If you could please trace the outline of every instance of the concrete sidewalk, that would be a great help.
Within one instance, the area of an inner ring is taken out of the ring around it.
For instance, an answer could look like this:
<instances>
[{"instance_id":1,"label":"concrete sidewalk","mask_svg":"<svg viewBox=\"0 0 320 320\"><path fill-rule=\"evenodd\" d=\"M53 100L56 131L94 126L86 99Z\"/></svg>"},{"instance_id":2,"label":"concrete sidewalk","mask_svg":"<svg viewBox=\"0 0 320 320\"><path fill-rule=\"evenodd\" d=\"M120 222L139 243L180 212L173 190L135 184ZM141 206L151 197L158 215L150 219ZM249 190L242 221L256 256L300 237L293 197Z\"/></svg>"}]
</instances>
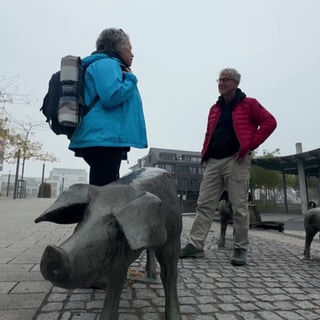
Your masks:
<instances>
[{"instance_id":1,"label":"concrete sidewalk","mask_svg":"<svg viewBox=\"0 0 320 320\"><path fill-rule=\"evenodd\" d=\"M232 226L228 226L226 248L218 249L216 243L219 236L219 224L215 222L212 226L205 249L205 257L200 259L184 259L179 261L179 297L182 316L182 320L285 320L320 319L320 262L303 260L304 232L300 230L286 230L282 232L250 229L250 247L248 251L248 264L243 267L232 267L229 262L232 249ZM72 232L75 225L60 225L44 222L36 225L33 221L55 200L51 199L20 199L14 200L0 198L0 320L98 320L104 297L104 291L89 289L67 290L55 287L43 279L39 270L39 262L45 246L49 244L61 244ZM120 305L120 320L134 320L138 319L151 320L164 319L164 295L161 283L153 284L129 280L122 293ZM263 220L284 222L293 221L303 223L303 216L279 214L262 215ZM190 228L194 217L187 214L183 219L182 246L186 243ZM132 266L132 270L143 273L146 256L142 255ZM311 248L312 255L317 255L320 249L319 238L316 236Z\"/></svg>"}]
</instances>

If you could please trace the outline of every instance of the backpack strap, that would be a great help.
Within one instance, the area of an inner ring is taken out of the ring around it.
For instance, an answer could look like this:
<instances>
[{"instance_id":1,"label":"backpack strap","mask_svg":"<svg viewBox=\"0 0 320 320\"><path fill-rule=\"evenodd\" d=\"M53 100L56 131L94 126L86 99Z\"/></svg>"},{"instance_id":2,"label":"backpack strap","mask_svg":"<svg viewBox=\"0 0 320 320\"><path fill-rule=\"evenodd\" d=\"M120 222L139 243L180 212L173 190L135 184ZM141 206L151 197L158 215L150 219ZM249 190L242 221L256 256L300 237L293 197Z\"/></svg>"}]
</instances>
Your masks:
<instances>
[{"instance_id":1,"label":"backpack strap","mask_svg":"<svg viewBox=\"0 0 320 320\"><path fill-rule=\"evenodd\" d=\"M94 99L93 99L89 105L84 108L83 109L83 116L87 115L92 108L99 100L99 96L97 94Z\"/></svg>"}]
</instances>

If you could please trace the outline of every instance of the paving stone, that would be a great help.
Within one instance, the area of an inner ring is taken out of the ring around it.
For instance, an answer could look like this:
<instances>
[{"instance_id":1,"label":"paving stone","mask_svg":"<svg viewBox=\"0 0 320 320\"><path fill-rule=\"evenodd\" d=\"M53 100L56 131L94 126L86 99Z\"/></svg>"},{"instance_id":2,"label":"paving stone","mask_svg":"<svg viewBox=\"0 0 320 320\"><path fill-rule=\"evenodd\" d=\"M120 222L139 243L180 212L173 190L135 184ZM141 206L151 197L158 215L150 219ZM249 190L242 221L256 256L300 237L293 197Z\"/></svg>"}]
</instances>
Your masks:
<instances>
[{"instance_id":1,"label":"paving stone","mask_svg":"<svg viewBox=\"0 0 320 320\"><path fill-rule=\"evenodd\" d=\"M91 295L90 293L78 294L80 293L75 294L73 290L73 293L69 298L70 301L90 301L91 299Z\"/></svg>"},{"instance_id":2,"label":"paving stone","mask_svg":"<svg viewBox=\"0 0 320 320\"><path fill-rule=\"evenodd\" d=\"M35 265L36 264L13 264L15 263L1 264L0 262L0 272L8 271L11 272L27 272L31 270Z\"/></svg>"},{"instance_id":3,"label":"paving stone","mask_svg":"<svg viewBox=\"0 0 320 320\"><path fill-rule=\"evenodd\" d=\"M239 301L240 300L235 297L231 295L222 295L224 296L219 296L218 298L221 302L228 303L238 303Z\"/></svg>"},{"instance_id":4,"label":"paving stone","mask_svg":"<svg viewBox=\"0 0 320 320\"><path fill-rule=\"evenodd\" d=\"M214 296L197 296L196 299L202 304L209 304L207 303L213 304L217 302L217 300L212 297ZM179 301L180 303L184 303L184 302L188 304L188 301L188 300L183 300L180 296ZM190 302L194 300L192 300L190 301L189 302L189 304L193 304ZM195 299L192 297L191 297L191 299Z\"/></svg>"},{"instance_id":5,"label":"paving stone","mask_svg":"<svg viewBox=\"0 0 320 320\"><path fill-rule=\"evenodd\" d=\"M58 320L59 316L59 312L50 312L46 313L43 313L37 316L36 319L37 320Z\"/></svg>"},{"instance_id":6,"label":"paving stone","mask_svg":"<svg viewBox=\"0 0 320 320\"><path fill-rule=\"evenodd\" d=\"M71 320L95 320L97 316L97 314L95 313L85 313L79 312L77 313L71 317ZM134 319L133 317L132 319Z\"/></svg>"},{"instance_id":7,"label":"paving stone","mask_svg":"<svg viewBox=\"0 0 320 320\"><path fill-rule=\"evenodd\" d=\"M7 294L12 291L14 287L19 283L17 282L11 282L1 281L0 284L0 294Z\"/></svg>"},{"instance_id":8,"label":"paving stone","mask_svg":"<svg viewBox=\"0 0 320 320\"><path fill-rule=\"evenodd\" d=\"M248 311L260 310L259 309L255 304L251 303L241 303L237 305L243 310Z\"/></svg>"},{"instance_id":9,"label":"paving stone","mask_svg":"<svg viewBox=\"0 0 320 320\"><path fill-rule=\"evenodd\" d=\"M32 281L34 282L26 281L22 281L24 282L19 282L11 292L12 293L26 293L49 292L52 286L53 285L46 281Z\"/></svg>"},{"instance_id":10,"label":"paving stone","mask_svg":"<svg viewBox=\"0 0 320 320\"><path fill-rule=\"evenodd\" d=\"M51 289L52 293L68 293L69 291L68 289L56 287L57 286L53 286L52 291Z\"/></svg>"},{"instance_id":11,"label":"paving stone","mask_svg":"<svg viewBox=\"0 0 320 320\"><path fill-rule=\"evenodd\" d=\"M162 320L163 316L158 313L144 313L142 319L145 320Z\"/></svg>"},{"instance_id":12,"label":"paving stone","mask_svg":"<svg viewBox=\"0 0 320 320\"><path fill-rule=\"evenodd\" d=\"M37 308L27 309L20 309L4 310L1 308L0 316L0 320L33 320L35 313L36 315Z\"/></svg>"},{"instance_id":13,"label":"paving stone","mask_svg":"<svg viewBox=\"0 0 320 320\"><path fill-rule=\"evenodd\" d=\"M277 313L283 318L281 319L292 320L304 320L304 317L299 314L295 312L287 311L277 311Z\"/></svg>"},{"instance_id":14,"label":"paving stone","mask_svg":"<svg viewBox=\"0 0 320 320\"><path fill-rule=\"evenodd\" d=\"M40 272L36 272L14 271L4 271L2 272L1 273L1 281L8 281L6 282L15 281L43 281L43 278Z\"/></svg>"},{"instance_id":15,"label":"paving stone","mask_svg":"<svg viewBox=\"0 0 320 320\"><path fill-rule=\"evenodd\" d=\"M131 314L120 314L119 316L119 320L139 320L139 317L135 315ZM82 320L86 320L88 319L84 319Z\"/></svg>"},{"instance_id":16,"label":"paving stone","mask_svg":"<svg viewBox=\"0 0 320 320\"><path fill-rule=\"evenodd\" d=\"M213 316L207 315L196 315L195 317L191 318L189 318L182 316L182 320L214 320L218 319L216 317L212 315Z\"/></svg>"},{"instance_id":17,"label":"paving stone","mask_svg":"<svg viewBox=\"0 0 320 320\"><path fill-rule=\"evenodd\" d=\"M125 300L120 300L119 307L120 308L129 308L130 304L129 301Z\"/></svg>"},{"instance_id":18,"label":"paving stone","mask_svg":"<svg viewBox=\"0 0 320 320\"><path fill-rule=\"evenodd\" d=\"M60 293L62 294L56 293L51 294L48 298L48 301L56 302L59 301L64 301L66 300L68 295L65 293Z\"/></svg>"},{"instance_id":19,"label":"paving stone","mask_svg":"<svg viewBox=\"0 0 320 320\"><path fill-rule=\"evenodd\" d=\"M216 313L215 316L217 320L238 320L236 315L230 314L224 314Z\"/></svg>"},{"instance_id":20,"label":"paving stone","mask_svg":"<svg viewBox=\"0 0 320 320\"><path fill-rule=\"evenodd\" d=\"M239 295L237 294L236 296L238 300L242 301L243 302L252 302L257 301L257 298L255 296L251 295Z\"/></svg>"},{"instance_id":21,"label":"paving stone","mask_svg":"<svg viewBox=\"0 0 320 320\"><path fill-rule=\"evenodd\" d=\"M70 301L66 303L65 302L64 309L69 310L76 310L74 311L81 310L85 310L86 308L86 303L83 301Z\"/></svg>"},{"instance_id":22,"label":"paving stone","mask_svg":"<svg viewBox=\"0 0 320 320\"><path fill-rule=\"evenodd\" d=\"M275 298L273 296L269 295L256 295L256 299L258 300L267 302L267 301L271 302L275 301Z\"/></svg>"},{"instance_id":23,"label":"paving stone","mask_svg":"<svg viewBox=\"0 0 320 320\"><path fill-rule=\"evenodd\" d=\"M11 310L18 309L27 309L38 308L41 304L45 296L45 293L37 293L33 294L16 294L0 295L0 310L13 309Z\"/></svg>"},{"instance_id":24,"label":"paving stone","mask_svg":"<svg viewBox=\"0 0 320 320\"><path fill-rule=\"evenodd\" d=\"M273 312L269 311L262 311L257 313L260 315L261 315L262 319L269 320L282 320L284 319L280 317L280 316Z\"/></svg>"},{"instance_id":25,"label":"paving stone","mask_svg":"<svg viewBox=\"0 0 320 320\"><path fill-rule=\"evenodd\" d=\"M70 320L72 316L73 315L69 312L64 312L61 317L61 320Z\"/></svg>"},{"instance_id":26,"label":"paving stone","mask_svg":"<svg viewBox=\"0 0 320 320\"><path fill-rule=\"evenodd\" d=\"M46 303L46 304L42 306L41 310L46 312L60 310L58 311L62 310L63 307L63 303L59 302L53 302L49 303Z\"/></svg>"},{"instance_id":27,"label":"paving stone","mask_svg":"<svg viewBox=\"0 0 320 320\"><path fill-rule=\"evenodd\" d=\"M227 312L232 311L237 311L239 310L239 306L238 308L235 304L230 304L224 303L226 304L218 304L217 306L219 309Z\"/></svg>"},{"instance_id":28,"label":"paving stone","mask_svg":"<svg viewBox=\"0 0 320 320\"><path fill-rule=\"evenodd\" d=\"M279 301L292 300L292 298L290 296L282 294L274 294L276 295L271 295L274 297L275 301Z\"/></svg>"},{"instance_id":29,"label":"paving stone","mask_svg":"<svg viewBox=\"0 0 320 320\"><path fill-rule=\"evenodd\" d=\"M104 301L102 300L92 300L94 301L87 302L86 306L87 310L93 309L97 309L101 310L103 306ZM126 299L125 301L127 301Z\"/></svg>"},{"instance_id":30,"label":"paving stone","mask_svg":"<svg viewBox=\"0 0 320 320\"><path fill-rule=\"evenodd\" d=\"M189 305L180 305L180 312L183 314L196 314L197 312L197 310L196 312L197 308Z\"/></svg>"},{"instance_id":31,"label":"paving stone","mask_svg":"<svg viewBox=\"0 0 320 320\"><path fill-rule=\"evenodd\" d=\"M285 301L278 301L274 303L274 307L275 305L276 309L281 310L293 310L298 308L293 304L291 302Z\"/></svg>"},{"instance_id":32,"label":"paving stone","mask_svg":"<svg viewBox=\"0 0 320 320\"><path fill-rule=\"evenodd\" d=\"M296 306L297 306L302 309L310 309L317 308L317 306L315 304L311 303L308 301L298 301L293 304Z\"/></svg>"},{"instance_id":33,"label":"paving stone","mask_svg":"<svg viewBox=\"0 0 320 320\"><path fill-rule=\"evenodd\" d=\"M250 312L238 312L237 314L240 318L238 319L249 320L259 320L262 319L255 314Z\"/></svg>"},{"instance_id":34,"label":"paving stone","mask_svg":"<svg viewBox=\"0 0 320 320\"><path fill-rule=\"evenodd\" d=\"M134 308L141 308L150 306L150 302L147 300L133 300L131 306ZM164 305L163 301L160 305ZM155 303L156 305L158 304L156 303Z\"/></svg>"},{"instance_id":35,"label":"paving stone","mask_svg":"<svg viewBox=\"0 0 320 320\"><path fill-rule=\"evenodd\" d=\"M202 304L198 305L198 307L201 313L213 313L218 311L217 307L213 306L215 305L209 304Z\"/></svg>"},{"instance_id":36,"label":"paving stone","mask_svg":"<svg viewBox=\"0 0 320 320\"><path fill-rule=\"evenodd\" d=\"M302 319L313 320L319 320L320 318L319 314L320 312L317 314L315 312L306 310L297 310L296 312L302 316L304 318Z\"/></svg>"}]
</instances>

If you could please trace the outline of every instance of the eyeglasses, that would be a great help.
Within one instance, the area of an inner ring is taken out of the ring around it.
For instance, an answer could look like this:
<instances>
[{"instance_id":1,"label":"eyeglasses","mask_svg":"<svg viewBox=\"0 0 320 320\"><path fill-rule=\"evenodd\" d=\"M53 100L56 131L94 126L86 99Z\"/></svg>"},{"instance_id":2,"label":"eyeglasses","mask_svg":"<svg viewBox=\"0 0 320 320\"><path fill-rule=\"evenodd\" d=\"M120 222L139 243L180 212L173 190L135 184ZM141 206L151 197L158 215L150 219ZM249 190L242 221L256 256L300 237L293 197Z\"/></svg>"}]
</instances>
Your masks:
<instances>
[{"instance_id":1,"label":"eyeglasses","mask_svg":"<svg viewBox=\"0 0 320 320\"><path fill-rule=\"evenodd\" d=\"M221 83L219 82L223 83L227 82L231 80L235 80L230 78L224 77L226 78L220 78L216 80L218 84L219 83Z\"/></svg>"}]
</instances>

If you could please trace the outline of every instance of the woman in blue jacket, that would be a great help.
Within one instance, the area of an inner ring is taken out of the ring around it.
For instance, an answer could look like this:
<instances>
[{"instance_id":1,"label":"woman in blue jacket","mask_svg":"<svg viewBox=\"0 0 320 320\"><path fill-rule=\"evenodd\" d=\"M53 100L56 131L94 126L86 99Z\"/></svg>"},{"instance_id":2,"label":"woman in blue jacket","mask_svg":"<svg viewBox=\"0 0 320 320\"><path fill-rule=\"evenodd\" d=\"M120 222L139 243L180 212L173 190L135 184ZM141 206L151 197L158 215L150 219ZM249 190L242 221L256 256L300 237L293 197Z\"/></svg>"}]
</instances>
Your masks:
<instances>
[{"instance_id":1,"label":"woman in blue jacket","mask_svg":"<svg viewBox=\"0 0 320 320\"><path fill-rule=\"evenodd\" d=\"M76 156L83 157L90 167L90 174L89 183L100 186L107 184L119 178L119 173L121 162L131 147L140 148L147 148L146 128L141 99L137 86L137 79L130 69L133 57L132 49L129 37L122 29L109 28L102 31L96 42L96 51L81 61L86 69L85 78L85 102L87 106L98 96L98 100L88 114L84 116L81 123L72 136L69 148L74 151Z\"/></svg>"}]
</instances>

